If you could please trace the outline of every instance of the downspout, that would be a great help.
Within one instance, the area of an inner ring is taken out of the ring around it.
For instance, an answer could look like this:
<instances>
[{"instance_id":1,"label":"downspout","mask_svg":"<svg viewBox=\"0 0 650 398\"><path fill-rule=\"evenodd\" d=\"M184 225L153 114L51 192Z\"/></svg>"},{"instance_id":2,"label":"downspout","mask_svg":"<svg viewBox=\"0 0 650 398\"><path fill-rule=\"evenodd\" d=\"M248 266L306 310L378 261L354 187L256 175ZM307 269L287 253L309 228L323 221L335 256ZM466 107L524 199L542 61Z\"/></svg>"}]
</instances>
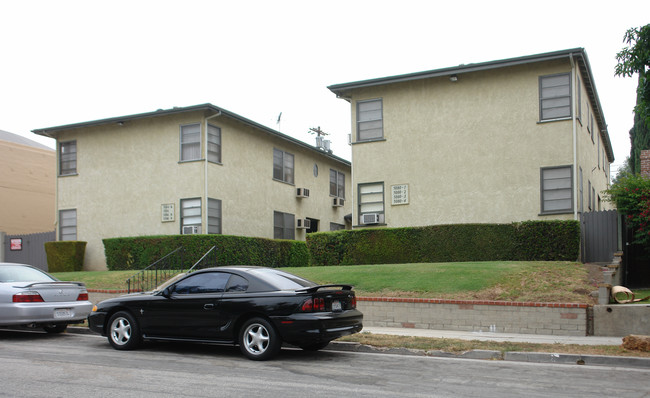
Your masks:
<instances>
[{"instance_id":1,"label":"downspout","mask_svg":"<svg viewBox=\"0 0 650 398\"><path fill-rule=\"evenodd\" d=\"M213 118L223 115L220 109L216 114L205 118L205 140L204 163L204 202L203 209L204 217L203 221L205 226L205 229L203 233L208 234L208 162L208 121Z\"/></svg>"},{"instance_id":2,"label":"downspout","mask_svg":"<svg viewBox=\"0 0 650 398\"><path fill-rule=\"evenodd\" d=\"M579 198L578 196L579 190L578 183L579 185L578 175L577 152L577 135L576 98L578 97L576 91L576 71L575 62L573 56L573 52L569 56L572 71L571 75L572 85L572 117L573 151L573 179L574 183L573 185L574 207L574 220L579 220L578 215L578 208L579 210L578 202Z\"/></svg>"}]
</instances>

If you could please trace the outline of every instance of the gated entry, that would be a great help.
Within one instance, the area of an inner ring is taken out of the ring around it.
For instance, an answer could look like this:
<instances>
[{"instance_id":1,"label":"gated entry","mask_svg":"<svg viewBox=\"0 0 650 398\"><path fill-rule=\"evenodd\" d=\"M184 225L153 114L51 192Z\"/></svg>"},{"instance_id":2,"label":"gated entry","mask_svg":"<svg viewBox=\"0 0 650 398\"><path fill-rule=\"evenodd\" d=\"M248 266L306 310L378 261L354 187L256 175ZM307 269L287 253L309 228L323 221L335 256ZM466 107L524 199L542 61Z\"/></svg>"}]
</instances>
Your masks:
<instances>
[{"instance_id":1,"label":"gated entry","mask_svg":"<svg viewBox=\"0 0 650 398\"><path fill-rule=\"evenodd\" d=\"M5 235L4 242L0 242L4 245L4 261L9 262L22 263L32 265L46 271L48 270L47 260L43 243L55 240L55 231L50 232L19 235Z\"/></svg>"},{"instance_id":2,"label":"gated entry","mask_svg":"<svg viewBox=\"0 0 650 398\"><path fill-rule=\"evenodd\" d=\"M596 262L611 262L615 252L621 250L622 245L620 242L621 231L618 214L616 210L607 210L609 211L589 212L581 214L581 258L583 263Z\"/></svg>"}]
</instances>

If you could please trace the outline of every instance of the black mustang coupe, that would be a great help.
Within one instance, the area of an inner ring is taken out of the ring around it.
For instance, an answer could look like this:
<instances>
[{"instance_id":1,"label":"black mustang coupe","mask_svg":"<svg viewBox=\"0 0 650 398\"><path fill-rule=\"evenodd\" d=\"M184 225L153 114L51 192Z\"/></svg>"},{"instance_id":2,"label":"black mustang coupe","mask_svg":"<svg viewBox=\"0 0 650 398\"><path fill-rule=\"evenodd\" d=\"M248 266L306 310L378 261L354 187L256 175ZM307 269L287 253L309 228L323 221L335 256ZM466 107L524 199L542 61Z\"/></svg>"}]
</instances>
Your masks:
<instances>
[{"instance_id":1,"label":"black mustang coupe","mask_svg":"<svg viewBox=\"0 0 650 398\"><path fill-rule=\"evenodd\" d=\"M275 269L250 266L230 266L199 270L185 275L162 289L151 292L131 294L103 301L94 307L88 319L90 329L107 337L109 342L115 349L126 350L135 348L144 340L187 341L232 344L239 344L242 354L251 359L264 361L279 353L283 342L309 350L318 350L325 347L331 340L361 331L363 314L357 310L355 293L350 285L319 285L292 274Z\"/></svg>"}]
</instances>

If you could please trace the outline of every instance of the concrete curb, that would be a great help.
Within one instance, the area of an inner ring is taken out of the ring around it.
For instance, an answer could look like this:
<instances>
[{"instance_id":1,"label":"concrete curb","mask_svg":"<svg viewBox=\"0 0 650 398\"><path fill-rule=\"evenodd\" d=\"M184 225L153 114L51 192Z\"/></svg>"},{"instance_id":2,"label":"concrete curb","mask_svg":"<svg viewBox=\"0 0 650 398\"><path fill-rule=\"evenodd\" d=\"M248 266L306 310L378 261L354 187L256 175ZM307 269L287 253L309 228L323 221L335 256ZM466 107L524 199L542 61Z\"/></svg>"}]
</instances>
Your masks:
<instances>
[{"instance_id":1,"label":"concrete curb","mask_svg":"<svg viewBox=\"0 0 650 398\"><path fill-rule=\"evenodd\" d=\"M650 358L587 355L529 352L505 352L486 350L473 350L456 354L437 350L429 351L405 348L394 348L376 347L353 342L332 341L326 348L328 350L346 352L373 353L413 356L423 356L447 358L490 360L500 360L518 362L543 363L550 363L572 365L607 366L641 368L650 369ZM67 328L67 333L98 335L86 327L79 327L71 326Z\"/></svg>"},{"instance_id":2,"label":"concrete curb","mask_svg":"<svg viewBox=\"0 0 650 398\"><path fill-rule=\"evenodd\" d=\"M491 360L500 360L518 362L543 363L551 363L573 365L608 366L642 368L650 368L650 358L588 355L527 352L505 352L486 350L474 350L456 354L442 351L430 351L401 348L389 348L377 347L351 342L340 342L334 341L327 346L327 350L338 351L376 353L417 356L426 356L452 358Z\"/></svg>"}]
</instances>

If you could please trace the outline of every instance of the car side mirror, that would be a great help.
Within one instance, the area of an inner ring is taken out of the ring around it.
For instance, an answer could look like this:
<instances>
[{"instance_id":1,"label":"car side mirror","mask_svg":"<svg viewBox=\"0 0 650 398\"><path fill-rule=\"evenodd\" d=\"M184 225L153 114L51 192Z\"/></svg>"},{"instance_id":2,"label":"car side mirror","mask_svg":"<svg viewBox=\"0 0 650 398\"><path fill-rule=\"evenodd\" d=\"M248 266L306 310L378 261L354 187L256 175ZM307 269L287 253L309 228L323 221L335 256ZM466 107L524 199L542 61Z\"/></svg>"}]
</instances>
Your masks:
<instances>
[{"instance_id":1,"label":"car side mirror","mask_svg":"<svg viewBox=\"0 0 650 398\"><path fill-rule=\"evenodd\" d=\"M170 287L166 287L161 293L163 297L168 298L172 297L171 296L171 291Z\"/></svg>"}]
</instances>

